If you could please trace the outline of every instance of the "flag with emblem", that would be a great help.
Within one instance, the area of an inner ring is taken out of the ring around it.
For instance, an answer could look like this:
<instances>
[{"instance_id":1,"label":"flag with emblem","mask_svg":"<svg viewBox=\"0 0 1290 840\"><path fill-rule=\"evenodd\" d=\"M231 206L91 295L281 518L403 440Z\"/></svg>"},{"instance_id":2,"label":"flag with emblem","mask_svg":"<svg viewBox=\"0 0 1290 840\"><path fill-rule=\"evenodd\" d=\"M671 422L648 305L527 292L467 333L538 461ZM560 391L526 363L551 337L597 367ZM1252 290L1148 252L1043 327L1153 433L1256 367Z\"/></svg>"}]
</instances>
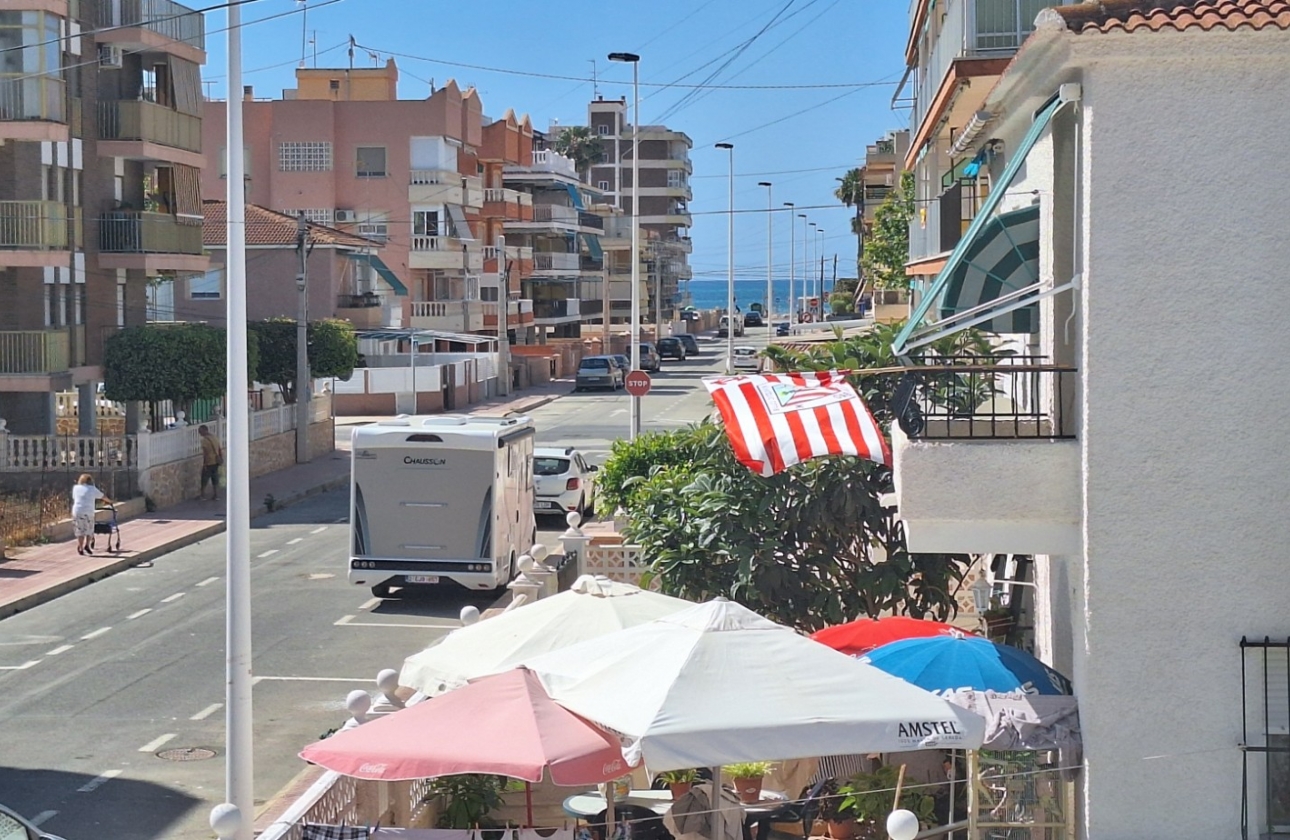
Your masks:
<instances>
[{"instance_id":1,"label":"flag with emblem","mask_svg":"<svg viewBox=\"0 0 1290 840\"><path fill-rule=\"evenodd\" d=\"M847 380L845 372L832 371L721 377L704 381L722 417L728 438L738 461L763 476L771 476L808 459L833 455L852 455L890 466L892 458L888 444L867 406Z\"/></svg>"}]
</instances>

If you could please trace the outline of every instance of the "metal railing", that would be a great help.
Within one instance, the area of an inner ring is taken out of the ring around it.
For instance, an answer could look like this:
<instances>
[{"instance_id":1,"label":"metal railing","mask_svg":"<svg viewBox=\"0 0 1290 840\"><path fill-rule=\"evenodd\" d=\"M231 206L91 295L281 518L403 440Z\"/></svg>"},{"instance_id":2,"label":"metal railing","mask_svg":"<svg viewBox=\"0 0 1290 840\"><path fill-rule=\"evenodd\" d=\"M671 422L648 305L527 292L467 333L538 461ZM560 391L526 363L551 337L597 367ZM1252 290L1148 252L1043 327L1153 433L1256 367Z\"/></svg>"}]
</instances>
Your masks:
<instances>
[{"instance_id":1,"label":"metal railing","mask_svg":"<svg viewBox=\"0 0 1290 840\"><path fill-rule=\"evenodd\" d=\"M10 121L29 120L43 120L55 122L65 122L65 82L61 79L42 76L0 78L0 120Z\"/></svg>"},{"instance_id":2,"label":"metal railing","mask_svg":"<svg viewBox=\"0 0 1290 840\"><path fill-rule=\"evenodd\" d=\"M100 140L137 140L154 142L167 146L200 153L202 146L201 119L152 102L107 100L99 102L98 123Z\"/></svg>"},{"instance_id":3,"label":"metal railing","mask_svg":"<svg viewBox=\"0 0 1290 840\"><path fill-rule=\"evenodd\" d=\"M204 21L201 13L171 0L101 0L98 4L98 23L101 28L118 27L140 27L174 40L204 51Z\"/></svg>"},{"instance_id":4,"label":"metal railing","mask_svg":"<svg viewBox=\"0 0 1290 840\"><path fill-rule=\"evenodd\" d=\"M0 331L0 374L36 374L68 371L71 360L71 341L69 328L16 331Z\"/></svg>"},{"instance_id":5,"label":"metal railing","mask_svg":"<svg viewBox=\"0 0 1290 840\"><path fill-rule=\"evenodd\" d=\"M204 254L201 225L181 225L169 214L146 211L113 211L99 220L100 230L100 251L111 253L157 253L199 255Z\"/></svg>"},{"instance_id":6,"label":"metal railing","mask_svg":"<svg viewBox=\"0 0 1290 840\"><path fill-rule=\"evenodd\" d=\"M575 298L556 300L534 300L533 305L534 317L539 318L552 318L575 317L580 315L580 300Z\"/></svg>"},{"instance_id":7,"label":"metal railing","mask_svg":"<svg viewBox=\"0 0 1290 840\"><path fill-rule=\"evenodd\" d=\"M1070 417L1076 395L1075 367L1048 363L1045 356L963 356L937 359L905 370L894 393L892 408L902 430L912 439L1074 439L1075 429Z\"/></svg>"},{"instance_id":8,"label":"metal railing","mask_svg":"<svg viewBox=\"0 0 1290 840\"><path fill-rule=\"evenodd\" d=\"M0 201L0 248L11 249L65 249L68 244L68 227L67 210L62 203L51 201Z\"/></svg>"},{"instance_id":9,"label":"metal railing","mask_svg":"<svg viewBox=\"0 0 1290 840\"><path fill-rule=\"evenodd\" d=\"M543 204L535 204L533 210L534 221L545 222L561 222L569 224L579 224L579 213L575 208L561 205Z\"/></svg>"},{"instance_id":10,"label":"metal railing","mask_svg":"<svg viewBox=\"0 0 1290 840\"><path fill-rule=\"evenodd\" d=\"M579 270L580 262L579 254L573 253L559 253L539 252L534 254L535 270L566 270L575 271Z\"/></svg>"},{"instance_id":11,"label":"metal railing","mask_svg":"<svg viewBox=\"0 0 1290 840\"><path fill-rule=\"evenodd\" d=\"M341 294L337 296L337 308L369 308L381 306L382 300L380 296L373 292L369 292L364 294Z\"/></svg>"},{"instance_id":12,"label":"metal railing","mask_svg":"<svg viewBox=\"0 0 1290 840\"><path fill-rule=\"evenodd\" d=\"M579 211L577 215L579 225L583 227L588 227L599 230L604 230L604 221L601 216L591 213L583 211Z\"/></svg>"}]
</instances>

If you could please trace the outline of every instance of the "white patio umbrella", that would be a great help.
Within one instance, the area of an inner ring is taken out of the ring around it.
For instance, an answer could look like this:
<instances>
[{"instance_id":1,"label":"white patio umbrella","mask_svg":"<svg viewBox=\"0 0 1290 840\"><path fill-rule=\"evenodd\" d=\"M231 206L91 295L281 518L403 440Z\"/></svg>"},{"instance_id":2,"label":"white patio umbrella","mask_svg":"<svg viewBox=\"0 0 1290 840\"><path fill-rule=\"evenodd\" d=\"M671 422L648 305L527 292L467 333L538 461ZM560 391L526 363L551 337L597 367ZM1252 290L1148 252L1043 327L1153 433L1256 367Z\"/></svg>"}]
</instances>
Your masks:
<instances>
[{"instance_id":1,"label":"white patio umbrella","mask_svg":"<svg viewBox=\"0 0 1290 840\"><path fill-rule=\"evenodd\" d=\"M433 696L465 685L469 680L509 670L525 659L657 619L689 607L694 603L604 578L587 575L577 579L569 590L454 631L428 648L407 658L400 674L400 684Z\"/></svg>"}]
</instances>

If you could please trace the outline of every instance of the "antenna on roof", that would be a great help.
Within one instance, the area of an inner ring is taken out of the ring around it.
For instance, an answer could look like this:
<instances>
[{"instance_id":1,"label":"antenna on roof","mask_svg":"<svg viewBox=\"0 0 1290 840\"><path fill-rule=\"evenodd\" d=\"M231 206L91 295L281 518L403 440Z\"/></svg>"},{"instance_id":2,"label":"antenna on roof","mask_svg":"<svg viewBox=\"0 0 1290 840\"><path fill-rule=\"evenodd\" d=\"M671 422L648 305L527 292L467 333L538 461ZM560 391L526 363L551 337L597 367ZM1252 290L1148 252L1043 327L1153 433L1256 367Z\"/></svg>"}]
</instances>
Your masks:
<instances>
[{"instance_id":1,"label":"antenna on roof","mask_svg":"<svg viewBox=\"0 0 1290 840\"><path fill-rule=\"evenodd\" d=\"M300 69L306 67L307 41L307 0L295 0L301 11L302 32L301 53L299 64Z\"/></svg>"},{"instance_id":2,"label":"antenna on roof","mask_svg":"<svg viewBox=\"0 0 1290 840\"><path fill-rule=\"evenodd\" d=\"M595 58L589 60L592 65L593 100L598 97L598 87L597 66Z\"/></svg>"},{"instance_id":3,"label":"antenna on roof","mask_svg":"<svg viewBox=\"0 0 1290 840\"><path fill-rule=\"evenodd\" d=\"M379 66L380 60L379 56L376 52L368 51L368 56L372 61L374 67Z\"/></svg>"}]
</instances>

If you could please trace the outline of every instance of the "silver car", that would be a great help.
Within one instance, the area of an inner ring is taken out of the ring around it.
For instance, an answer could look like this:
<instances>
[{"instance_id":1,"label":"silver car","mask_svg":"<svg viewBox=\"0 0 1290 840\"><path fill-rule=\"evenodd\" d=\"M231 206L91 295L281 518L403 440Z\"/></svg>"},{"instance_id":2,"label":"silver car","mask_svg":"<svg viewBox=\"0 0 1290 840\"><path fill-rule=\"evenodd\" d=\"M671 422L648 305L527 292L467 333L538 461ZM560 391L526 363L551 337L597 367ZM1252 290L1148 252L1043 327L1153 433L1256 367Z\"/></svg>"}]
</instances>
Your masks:
<instances>
[{"instance_id":1,"label":"silver car","mask_svg":"<svg viewBox=\"0 0 1290 840\"><path fill-rule=\"evenodd\" d=\"M661 368L661 359L654 344L649 342L642 342L640 345L640 364L642 370L658 372Z\"/></svg>"},{"instance_id":2,"label":"silver car","mask_svg":"<svg viewBox=\"0 0 1290 840\"><path fill-rule=\"evenodd\" d=\"M42 832L36 827L16 813L3 805L0 805L0 840L63 840L58 836Z\"/></svg>"},{"instance_id":3,"label":"silver car","mask_svg":"<svg viewBox=\"0 0 1290 840\"><path fill-rule=\"evenodd\" d=\"M595 388L616 391L624 386L626 372L612 356L590 356L582 358L575 380L575 391L581 391Z\"/></svg>"}]
</instances>

